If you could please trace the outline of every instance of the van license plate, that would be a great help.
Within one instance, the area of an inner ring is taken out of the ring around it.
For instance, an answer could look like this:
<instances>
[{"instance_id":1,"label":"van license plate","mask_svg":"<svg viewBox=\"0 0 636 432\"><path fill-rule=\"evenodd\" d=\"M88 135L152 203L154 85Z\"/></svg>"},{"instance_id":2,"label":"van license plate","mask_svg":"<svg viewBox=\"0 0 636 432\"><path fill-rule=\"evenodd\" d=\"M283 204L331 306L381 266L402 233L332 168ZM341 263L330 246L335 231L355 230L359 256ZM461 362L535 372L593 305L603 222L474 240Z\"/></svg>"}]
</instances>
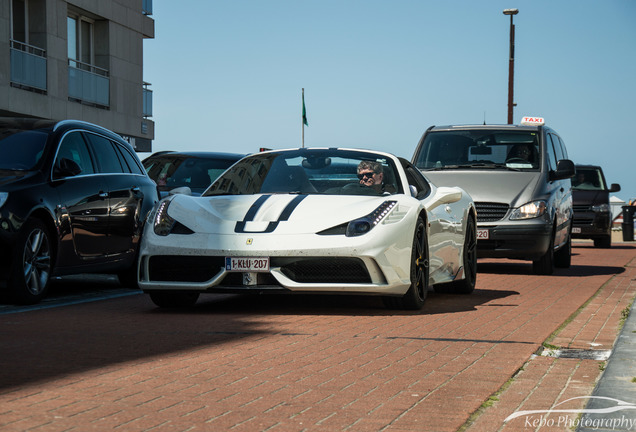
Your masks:
<instances>
[{"instance_id":1,"label":"van license plate","mask_svg":"<svg viewBox=\"0 0 636 432\"><path fill-rule=\"evenodd\" d=\"M269 257L225 257L225 265L226 271L235 272L265 272L269 271L269 263L270 265Z\"/></svg>"},{"instance_id":2,"label":"van license plate","mask_svg":"<svg viewBox=\"0 0 636 432\"><path fill-rule=\"evenodd\" d=\"M487 229L477 229L477 239L489 239L489 230Z\"/></svg>"},{"instance_id":3,"label":"van license plate","mask_svg":"<svg viewBox=\"0 0 636 432\"><path fill-rule=\"evenodd\" d=\"M575 234L580 234L581 232L581 228L579 227L573 227L572 229L572 233Z\"/></svg>"}]
</instances>

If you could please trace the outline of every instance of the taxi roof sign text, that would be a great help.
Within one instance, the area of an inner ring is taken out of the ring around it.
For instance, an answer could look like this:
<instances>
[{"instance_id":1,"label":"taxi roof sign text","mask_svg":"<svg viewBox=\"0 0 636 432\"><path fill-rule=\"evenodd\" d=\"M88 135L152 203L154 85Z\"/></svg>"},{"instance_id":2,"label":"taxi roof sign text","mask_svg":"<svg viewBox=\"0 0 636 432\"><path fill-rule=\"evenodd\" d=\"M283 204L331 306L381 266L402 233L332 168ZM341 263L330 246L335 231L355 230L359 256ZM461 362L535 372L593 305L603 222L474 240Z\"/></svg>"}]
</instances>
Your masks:
<instances>
[{"instance_id":1,"label":"taxi roof sign text","mask_svg":"<svg viewBox=\"0 0 636 432\"><path fill-rule=\"evenodd\" d=\"M521 125L537 126L541 126L545 124L544 118L540 117L538 117L524 116L521 121Z\"/></svg>"}]
</instances>

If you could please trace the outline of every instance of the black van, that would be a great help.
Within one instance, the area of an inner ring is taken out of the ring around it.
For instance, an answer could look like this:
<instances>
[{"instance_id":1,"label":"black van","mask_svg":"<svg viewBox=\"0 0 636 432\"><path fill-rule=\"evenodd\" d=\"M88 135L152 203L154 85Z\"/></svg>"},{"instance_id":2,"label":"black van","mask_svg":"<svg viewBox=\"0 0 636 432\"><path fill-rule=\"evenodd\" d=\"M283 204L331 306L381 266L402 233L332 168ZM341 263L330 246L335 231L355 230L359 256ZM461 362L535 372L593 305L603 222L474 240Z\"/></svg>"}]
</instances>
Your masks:
<instances>
[{"instance_id":1,"label":"black van","mask_svg":"<svg viewBox=\"0 0 636 432\"><path fill-rule=\"evenodd\" d=\"M571 261L571 231L572 212L571 179L576 169L569 158L561 137L539 117L524 117L520 125L458 125L430 127L424 134L415 151L412 161L432 182L440 186L460 186L473 197L477 211L477 252L479 257L523 259L532 261L534 274L552 274L555 267L568 268Z\"/></svg>"},{"instance_id":2,"label":"black van","mask_svg":"<svg viewBox=\"0 0 636 432\"><path fill-rule=\"evenodd\" d=\"M572 227L572 237L593 239L595 247L606 248L611 247L611 210L609 200L609 193L621 191L620 185L615 183L608 187L601 167L596 165L583 165L577 164L575 168L576 174L572 181L572 192L574 213Z\"/></svg>"}]
</instances>

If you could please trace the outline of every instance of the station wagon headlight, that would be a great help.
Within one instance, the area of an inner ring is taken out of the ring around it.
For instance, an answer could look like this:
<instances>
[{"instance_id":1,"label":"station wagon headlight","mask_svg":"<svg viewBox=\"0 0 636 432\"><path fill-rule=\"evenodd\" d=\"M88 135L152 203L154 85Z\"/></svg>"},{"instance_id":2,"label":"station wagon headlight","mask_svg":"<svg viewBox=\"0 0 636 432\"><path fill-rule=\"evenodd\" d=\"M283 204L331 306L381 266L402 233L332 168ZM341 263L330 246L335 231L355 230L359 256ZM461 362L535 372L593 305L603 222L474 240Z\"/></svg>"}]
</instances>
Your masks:
<instances>
[{"instance_id":1,"label":"station wagon headlight","mask_svg":"<svg viewBox=\"0 0 636 432\"><path fill-rule=\"evenodd\" d=\"M397 201L385 201L371 213L361 218L352 221L348 223L345 234L347 237L351 237L363 235L370 231L382 221L391 211L397 204Z\"/></svg>"},{"instance_id":2,"label":"station wagon headlight","mask_svg":"<svg viewBox=\"0 0 636 432\"><path fill-rule=\"evenodd\" d=\"M542 200L532 202L528 203L518 208L514 209L510 217L511 220L518 220L536 218L544 215L547 209L546 202Z\"/></svg>"},{"instance_id":3,"label":"station wagon headlight","mask_svg":"<svg viewBox=\"0 0 636 432\"><path fill-rule=\"evenodd\" d=\"M610 208L609 204L603 203L605 204L595 205L591 207L591 208L593 212L597 212L608 213L610 212Z\"/></svg>"},{"instance_id":4,"label":"station wagon headlight","mask_svg":"<svg viewBox=\"0 0 636 432\"><path fill-rule=\"evenodd\" d=\"M8 193L6 192L0 192L0 208L3 206L8 199Z\"/></svg>"}]
</instances>

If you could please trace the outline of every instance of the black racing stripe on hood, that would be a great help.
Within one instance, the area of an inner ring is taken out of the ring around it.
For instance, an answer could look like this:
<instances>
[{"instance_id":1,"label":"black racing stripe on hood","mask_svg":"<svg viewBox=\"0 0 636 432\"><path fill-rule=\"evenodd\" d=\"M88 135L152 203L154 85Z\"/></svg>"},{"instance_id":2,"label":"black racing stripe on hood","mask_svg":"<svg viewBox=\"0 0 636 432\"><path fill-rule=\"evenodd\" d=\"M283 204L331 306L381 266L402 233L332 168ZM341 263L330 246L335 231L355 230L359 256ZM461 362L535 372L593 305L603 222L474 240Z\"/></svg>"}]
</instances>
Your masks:
<instances>
[{"instance_id":1,"label":"black racing stripe on hood","mask_svg":"<svg viewBox=\"0 0 636 432\"><path fill-rule=\"evenodd\" d=\"M299 195L292 199L283 210L276 221L269 222L267 228L261 233L269 233L273 232L281 221L288 221L290 216L300 203L303 200L308 196L306 195ZM264 195L257 199L250 208L242 221L237 221L235 228L235 233L247 233L253 231L245 231L246 222L253 221L256 214L265 202L271 195Z\"/></svg>"}]
</instances>

